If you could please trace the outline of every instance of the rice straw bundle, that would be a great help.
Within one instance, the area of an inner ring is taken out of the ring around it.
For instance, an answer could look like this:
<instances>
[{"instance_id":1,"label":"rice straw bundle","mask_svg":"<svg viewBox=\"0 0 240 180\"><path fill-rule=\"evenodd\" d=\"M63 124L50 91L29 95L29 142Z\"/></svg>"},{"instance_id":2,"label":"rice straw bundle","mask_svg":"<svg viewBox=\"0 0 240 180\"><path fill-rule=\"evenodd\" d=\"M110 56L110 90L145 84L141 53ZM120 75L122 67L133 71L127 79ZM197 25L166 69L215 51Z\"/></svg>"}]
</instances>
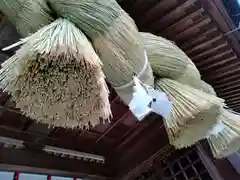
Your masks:
<instances>
[{"instance_id":1,"label":"rice straw bundle","mask_svg":"<svg viewBox=\"0 0 240 180\"><path fill-rule=\"evenodd\" d=\"M193 144L197 141L200 140L199 137L203 137L201 139L205 138L204 137L204 134L206 131L205 132L201 130L208 129L209 129L209 122L208 124L209 119L216 119L217 117L217 123L219 120L219 115L221 112L220 108L217 106L213 106L209 111L209 113L207 114L202 113L198 114L195 118L196 123L189 128L189 129L185 131L185 134L189 133L184 137L188 137L188 138L185 143L182 139L176 139L175 142L175 146L179 147L177 148L182 148L188 146L190 145L188 144ZM206 93L211 95L216 96L216 93L212 87L208 84L201 80L199 83L191 83L195 85L195 87L193 88L198 89Z\"/></svg>"},{"instance_id":2,"label":"rice straw bundle","mask_svg":"<svg viewBox=\"0 0 240 180\"><path fill-rule=\"evenodd\" d=\"M224 100L221 99L198 90L186 85L184 85L173 80L162 78L164 79L157 80L155 85L156 89L164 92L168 94L172 97L173 105L173 109L171 115L165 118L164 123L169 136L170 142L173 145L177 148L181 148L185 147L190 146L199 140L204 138L209 131L217 122L217 118L220 110L224 105Z\"/></svg>"},{"instance_id":3,"label":"rice straw bundle","mask_svg":"<svg viewBox=\"0 0 240 180\"><path fill-rule=\"evenodd\" d=\"M174 44L170 41L164 38L156 36L152 34L148 33L141 33L142 37L143 37L144 45L146 51L152 68L155 74L161 77L165 77L169 78L174 79L182 75L183 75L187 68L189 63L188 64L189 59L185 53Z\"/></svg>"},{"instance_id":4,"label":"rice straw bundle","mask_svg":"<svg viewBox=\"0 0 240 180\"><path fill-rule=\"evenodd\" d=\"M132 91L133 83L129 86L125 86L127 83L132 82L133 78L132 77L139 74L145 66L147 70L141 75L151 77L145 82L139 75L139 79L148 85L153 85L153 77L151 69L145 57L144 46L141 40L141 37L134 22L121 8L115 0L67 0L69 1L61 0L48 0L52 8L57 14L70 20L76 24L91 40L95 49L103 63L103 70L109 83L115 88L124 86L129 90L125 91ZM120 96L126 103L131 100L121 96L122 88L116 90Z\"/></svg>"},{"instance_id":5,"label":"rice straw bundle","mask_svg":"<svg viewBox=\"0 0 240 180\"><path fill-rule=\"evenodd\" d=\"M198 70L192 61L189 58L189 62L187 67L184 73L180 76L176 78L173 79L183 84L188 85L195 88L199 89L199 87L201 84L201 76Z\"/></svg>"},{"instance_id":6,"label":"rice straw bundle","mask_svg":"<svg viewBox=\"0 0 240 180\"><path fill-rule=\"evenodd\" d=\"M15 55L3 64L3 68L0 71L1 85L4 90L11 93L16 104L16 106L22 110L24 114L40 122L55 126L66 127L71 128L95 126L102 119L107 120L111 114L110 106L108 98L108 89L105 82L105 78L102 71L101 62L85 35L68 20L60 19L43 28L34 34L22 40L22 45Z\"/></svg>"},{"instance_id":7,"label":"rice straw bundle","mask_svg":"<svg viewBox=\"0 0 240 180\"><path fill-rule=\"evenodd\" d=\"M240 149L240 118L239 114L230 111L225 109L223 109L219 118L221 122L213 129L208 137L208 141L212 151L215 158L222 158L232 154Z\"/></svg>"},{"instance_id":8,"label":"rice straw bundle","mask_svg":"<svg viewBox=\"0 0 240 180\"><path fill-rule=\"evenodd\" d=\"M208 94L210 94L216 96L217 96L217 95L213 87L205 82L201 80L200 85L200 87L196 89L199 89Z\"/></svg>"},{"instance_id":9,"label":"rice straw bundle","mask_svg":"<svg viewBox=\"0 0 240 180\"><path fill-rule=\"evenodd\" d=\"M51 16L50 15L50 11L45 1L46 0L1 0L0 3L0 9L3 13L7 15L9 19L16 27L20 35L24 37L36 32L36 31L44 26L49 24L53 20Z\"/></svg>"}]
</instances>

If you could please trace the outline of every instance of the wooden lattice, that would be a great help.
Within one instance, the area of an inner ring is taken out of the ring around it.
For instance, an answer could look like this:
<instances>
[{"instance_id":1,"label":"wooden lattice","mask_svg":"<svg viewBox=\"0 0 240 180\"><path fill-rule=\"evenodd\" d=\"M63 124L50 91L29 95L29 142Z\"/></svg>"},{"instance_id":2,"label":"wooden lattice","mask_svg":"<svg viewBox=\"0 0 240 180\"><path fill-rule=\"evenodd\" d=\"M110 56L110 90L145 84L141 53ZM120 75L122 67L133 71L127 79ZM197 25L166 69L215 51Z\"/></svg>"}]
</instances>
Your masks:
<instances>
[{"instance_id":1,"label":"wooden lattice","mask_svg":"<svg viewBox=\"0 0 240 180\"><path fill-rule=\"evenodd\" d=\"M192 147L192 149L185 151L187 152L182 151L180 154L180 152L176 152L172 154L172 155L161 161L161 164L164 170L164 178L162 179L169 180L212 180L207 170L204 165L201 161L200 157L199 157L196 149Z\"/></svg>"}]
</instances>

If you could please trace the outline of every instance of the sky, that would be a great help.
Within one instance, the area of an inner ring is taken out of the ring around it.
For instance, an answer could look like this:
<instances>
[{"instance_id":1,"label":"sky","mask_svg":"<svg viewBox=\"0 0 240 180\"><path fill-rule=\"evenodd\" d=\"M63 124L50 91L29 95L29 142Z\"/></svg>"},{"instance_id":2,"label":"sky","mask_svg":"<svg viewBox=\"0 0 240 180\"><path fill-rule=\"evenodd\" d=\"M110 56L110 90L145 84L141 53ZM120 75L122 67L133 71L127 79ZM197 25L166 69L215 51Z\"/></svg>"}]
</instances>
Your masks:
<instances>
[{"instance_id":1,"label":"sky","mask_svg":"<svg viewBox=\"0 0 240 180\"><path fill-rule=\"evenodd\" d=\"M0 172L0 179L3 180L12 180L14 175L14 173L10 173Z\"/></svg>"},{"instance_id":2,"label":"sky","mask_svg":"<svg viewBox=\"0 0 240 180\"><path fill-rule=\"evenodd\" d=\"M45 175L39 175L27 174L21 173L19 177L19 180L47 180L47 176ZM0 180L13 180L14 173L2 172L0 172ZM74 180L71 178L55 177L54 177L52 177L52 180Z\"/></svg>"},{"instance_id":3,"label":"sky","mask_svg":"<svg viewBox=\"0 0 240 180\"><path fill-rule=\"evenodd\" d=\"M237 1L240 7L240 0L237 0Z\"/></svg>"}]
</instances>

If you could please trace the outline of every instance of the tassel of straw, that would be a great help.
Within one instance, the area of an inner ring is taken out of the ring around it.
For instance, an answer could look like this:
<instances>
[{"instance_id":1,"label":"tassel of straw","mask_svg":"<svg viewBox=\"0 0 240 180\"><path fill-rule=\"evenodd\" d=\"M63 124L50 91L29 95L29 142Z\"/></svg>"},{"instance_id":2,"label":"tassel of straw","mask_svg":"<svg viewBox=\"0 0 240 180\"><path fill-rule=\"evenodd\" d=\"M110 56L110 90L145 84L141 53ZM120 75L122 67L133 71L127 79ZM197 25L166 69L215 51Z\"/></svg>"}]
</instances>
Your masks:
<instances>
[{"instance_id":1,"label":"tassel of straw","mask_svg":"<svg viewBox=\"0 0 240 180\"><path fill-rule=\"evenodd\" d=\"M227 156L239 150L240 148L240 125L239 120L240 122L240 116L235 112L230 111L226 109L222 109L219 114L218 120L219 122L213 129L210 133L210 134L207 138L208 141L212 151L214 157L219 159ZM217 96L215 91L212 86L208 84L203 81L200 82L202 83L196 84L195 82L195 88L212 95Z\"/></svg>"},{"instance_id":2,"label":"tassel of straw","mask_svg":"<svg viewBox=\"0 0 240 180\"><path fill-rule=\"evenodd\" d=\"M165 77L173 79L179 78L177 77L182 76L187 69L189 63L189 59L185 53L183 51L170 41L164 38L148 33L141 33L142 38L143 36L144 46L146 51L152 68L155 74L161 77Z\"/></svg>"},{"instance_id":3,"label":"tassel of straw","mask_svg":"<svg viewBox=\"0 0 240 180\"><path fill-rule=\"evenodd\" d=\"M220 108L224 107L224 100L221 99L198 90L169 79L163 78L164 79L157 80L155 85L156 89L157 89L171 95L173 103L173 109L171 115L165 118L164 123L169 136L170 142L173 145L177 148L181 148L185 147L190 146L201 139L203 139L216 123Z\"/></svg>"},{"instance_id":4,"label":"tassel of straw","mask_svg":"<svg viewBox=\"0 0 240 180\"><path fill-rule=\"evenodd\" d=\"M46 25L47 25L53 21L53 19L50 15L50 11L45 1L46 0L1 0L0 3L0 11L1 11L8 16L9 20L16 26L17 30L21 36L25 37L31 34L36 32L39 29Z\"/></svg>"},{"instance_id":5,"label":"tassel of straw","mask_svg":"<svg viewBox=\"0 0 240 180\"><path fill-rule=\"evenodd\" d=\"M240 118L239 114L236 113L228 110L227 109L223 109L219 118L221 122L213 129L208 137L208 141L212 151L215 158L223 158L239 150L240 148ZM222 129L218 130L217 128L222 125Z\"/></svg>"},{"instance_id":6,"label":"tassel of straw","mask_svg":"<svg viewBox=\"0 0 240 180\"><path fill-rule=\"evenodd\" d=\"M69 1L61 0L49 0L52 9L57 12L58 16L64 17L75 23L91 40L95 49L103 63L103 70L107 80L113 87L121 87L132 81L132 77L139 74L142 70L145 64L145 57L144 46L140 35L134 22L121 8L115 0L67 0ZM150 78L146 84L153 85L153 75L151 70L146 72ZM131 86L127 88L133 88ZM120 97L121 93L119 93Z\"/></svg>"},{"instance_id":7,"label":"tassel of straw","mask_svg":"<svg viewBox=\"0 0 240 180\"><path fill-rule=\"evenodd\" d=\"M101 119L106 120L111 116L110 106L108 98L109 91L105 82L104 75L101 69L101 62L90 44L84 34L69 21L63 19L59 19L49 25L44 27L34 34L22 40L22 45L15 55L1 65L4 67L0 70L1 85L4 90L11 93L18 109L19 107L24 114L42 123L46 123L51 126L55 126L71 128L80 128L94 126L99 123Z\"/></svg>"}]
</instances>

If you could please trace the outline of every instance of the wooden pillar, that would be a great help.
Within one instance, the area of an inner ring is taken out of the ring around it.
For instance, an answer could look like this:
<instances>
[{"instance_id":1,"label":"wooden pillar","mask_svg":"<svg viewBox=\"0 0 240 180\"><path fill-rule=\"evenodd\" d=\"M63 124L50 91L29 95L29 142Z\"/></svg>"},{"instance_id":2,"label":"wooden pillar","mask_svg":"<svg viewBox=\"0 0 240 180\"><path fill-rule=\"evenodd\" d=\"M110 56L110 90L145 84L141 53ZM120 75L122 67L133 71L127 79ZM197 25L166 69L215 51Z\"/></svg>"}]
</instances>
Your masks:
<instances>
[{"instance_id":1,"label":"wooden pillar","mask_svg":"<svg viewBox=\"0 0 240 180\"><path fill-rule=\"evenodd\" d=\"M20 173L19 172L15 172L14 175L13 180L19 180L19 177Z\"/></svg>"}]
</instances>

